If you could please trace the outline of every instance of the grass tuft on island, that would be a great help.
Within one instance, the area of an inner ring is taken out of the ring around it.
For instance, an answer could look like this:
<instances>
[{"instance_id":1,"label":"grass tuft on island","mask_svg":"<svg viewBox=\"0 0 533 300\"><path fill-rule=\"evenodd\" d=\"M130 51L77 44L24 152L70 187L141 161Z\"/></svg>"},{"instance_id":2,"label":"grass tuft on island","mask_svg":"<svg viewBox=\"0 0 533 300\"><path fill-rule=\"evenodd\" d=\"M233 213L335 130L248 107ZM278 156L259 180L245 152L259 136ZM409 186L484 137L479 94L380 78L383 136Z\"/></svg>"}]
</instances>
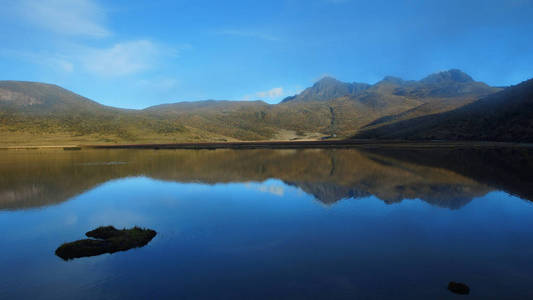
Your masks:
<instances>
[{"instance_id":1,"label":"grass tuft on island","mask_svg":"<svg viewBox=\"0 0 533 300\"><path fill-rule=\"evenodd\" d=\"M114 253L120 251L126 251L133 248L143 247L151 241L157 235L156 231L149 229L144 229L136 226L130 229L125 229L119 230L111 226L102 226L86 233L85 235L91 239L84 239L64 244L56 249L55 254L64 260L68 260L76 258L95 256L107 253Z\"/></svg>"}]
</instances>

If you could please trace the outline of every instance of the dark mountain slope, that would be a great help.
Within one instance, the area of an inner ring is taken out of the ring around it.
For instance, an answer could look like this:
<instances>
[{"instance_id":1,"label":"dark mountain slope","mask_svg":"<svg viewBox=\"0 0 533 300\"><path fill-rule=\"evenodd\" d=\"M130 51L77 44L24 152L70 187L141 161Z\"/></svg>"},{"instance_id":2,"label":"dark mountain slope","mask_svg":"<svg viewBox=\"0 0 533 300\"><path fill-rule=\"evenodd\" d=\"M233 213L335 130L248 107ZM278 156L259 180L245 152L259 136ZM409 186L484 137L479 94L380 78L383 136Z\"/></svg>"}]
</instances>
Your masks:
<instances>
[{"instance_id":1,"label":"dark mountain slope","mask_svg":"<svg viewBox=\"0 0 533 300\"><path fill-rule=\"evenodd\" d=\"M361 132L354 137L356 138L401 139L427 139L460 140L504 141L521 142L533 142L533 78L518 85L507 88L500 92L493 94L467 105L449 112L424 116Z\"/></svg>"}]
</instances>

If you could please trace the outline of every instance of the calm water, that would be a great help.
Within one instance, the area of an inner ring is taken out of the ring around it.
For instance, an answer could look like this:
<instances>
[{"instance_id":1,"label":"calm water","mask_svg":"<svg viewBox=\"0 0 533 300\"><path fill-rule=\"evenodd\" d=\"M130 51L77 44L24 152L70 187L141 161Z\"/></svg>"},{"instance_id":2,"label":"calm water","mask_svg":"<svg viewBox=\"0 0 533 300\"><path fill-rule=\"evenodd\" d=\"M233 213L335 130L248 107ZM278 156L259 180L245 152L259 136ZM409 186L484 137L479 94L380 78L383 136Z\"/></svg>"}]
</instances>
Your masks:
<instances>
[{"instance_id":1,"label":"calm water","mask_svg":"<svg viewBox=\"0 0 533 300\"><path fill-rule=\"evenodd\" d=\"M491 150L239 150L192 151L186 150L0 151L0 267L0 298L56 299L61 298L92 299L98 298L267 299L327 298L350 299L452 299L457 297L446 289L449 280L464 282L470 286L472 299L533 298L533 175L533 155L530 150L495 149ZM147 246L124 252L66 261L55 256L54 251L62 243L82 238L84 233L101 225L128 227L137 225L154 229L159 233Z\"/></svg>"}]
</instances>

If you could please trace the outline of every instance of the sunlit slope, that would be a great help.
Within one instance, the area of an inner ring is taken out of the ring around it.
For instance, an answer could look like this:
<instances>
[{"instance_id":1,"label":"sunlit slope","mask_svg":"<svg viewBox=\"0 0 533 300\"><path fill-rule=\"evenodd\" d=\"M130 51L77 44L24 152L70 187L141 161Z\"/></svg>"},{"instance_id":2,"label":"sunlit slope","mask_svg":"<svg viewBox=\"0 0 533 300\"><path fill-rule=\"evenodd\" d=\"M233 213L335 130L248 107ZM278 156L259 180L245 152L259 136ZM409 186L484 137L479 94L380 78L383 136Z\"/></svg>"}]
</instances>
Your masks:
<instances>
[{"instance_id":1,"label":"sunlit slope","mask_svg":"<svg viewBox=\"0 0 533 300\"><path fill-rule=\"evenodd\" d=\"M46 144L69 143L103 143L126 142L155 142L162 141L167 142L205 140L220 138L215 134L211 134L183 125L179 120L164 118L135 110L122 109L105 106L55 85L32 82L6 81L0 81L0 144Z\"/></svg>"},{"instance_id":2,"label":"sunlit slope","mask_svg":"<svg viewBox=\"0 0 533 300\"><path fill-rule=\"evenodd\" d=\"M242 140L315 139L327 136L341 138L349 137L361 130L377 128L405 120L448 111L462 106L499 90L476 81L461 71L451 70L430 75L419 81L407 81L389 76L373 85L358 83L346 83L327 77L297 95L287 98L278 104L268 104L262 101L205 101L172 103L154 106L141 110L122 109L105 106L55 85L31 82L0 81L0 145L116 143L159 143Z\"/></svg>"},{"instance_id":3,"label":"sunlit slope","mask_svg":"<svg viewBox=\"0 0 533 300\"><path fill-rule=\"evenodd\" d=\"M458 70L451 70L433 74L419 81L406 81L398 78L388 77L373 85L358 83L347 83L328 77L322 79L301 93L287 98L277 105L270 105L260 101L243 102L239 101L207 101L167 104L147 108L146 111L159 113L177 118L185 124L210 131L218 131L222 134L240 139L267 139L275 137L280 130L290 130L296 133L295 138L300 138L309 133L317 133L321 135L335 135L339 137L347 137L364 128L381 126L410 118L451 110L500 90L480 82L476 82L468 75Z\"/></svg>"}]
</instances>

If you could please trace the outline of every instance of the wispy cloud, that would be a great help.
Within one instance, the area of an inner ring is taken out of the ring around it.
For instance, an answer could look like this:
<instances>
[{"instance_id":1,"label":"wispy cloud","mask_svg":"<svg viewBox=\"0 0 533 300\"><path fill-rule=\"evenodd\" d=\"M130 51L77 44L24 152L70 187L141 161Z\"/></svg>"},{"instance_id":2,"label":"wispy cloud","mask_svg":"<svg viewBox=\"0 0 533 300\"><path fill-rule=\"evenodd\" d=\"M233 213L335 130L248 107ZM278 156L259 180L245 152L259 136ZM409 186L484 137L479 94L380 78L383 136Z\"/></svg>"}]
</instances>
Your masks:
<instances>
[{"instance_id":1,"label":"wispy cloud","mask_svg":"<svg viewBox=\"0 0 533 300\"><path fill-rule=\"evenodd\" d=\"M86 48L85 51L81 51L81 55L79 58L84 69L94 74L104 76L123 76L141 72L154 67L163 51L159 46L148 40L133 41L118 43L108 48L99 49L95 48Z\"/></svg>"},{"instance_id":2,"label":"wispy cloud","mask_svg":"<svg viewBox=\"0 0 533 300\"><path fill-rule=\"evenodd\" d=\"M141 73L162 66L164 61L168 62L170 60L177 57L177 50L153 42L149 40L135 40L133 41L115 43L108 47L99 48L80 45L64 44L62 50L53 52L47 51L36 52L26 51L18 51L6 49L0 49L0 56L15 58L51 68L57 71L67 72L82 71L100 77L118 77ZM159 88L163 88L175 85L175 83L168 80L158 81ZM153 81L150 85L154 85Z\"/></svg>"},{"instance_id":3,"label":"wispy cloud","mask_svg":"<svg viewBox=\"0 0 533 300\"><path fill-rule=\"evenodd\" d=\"M277 41L280 39L279 38L273 35L257 31L246 30L232 29L223 29L225 30L220 30L216 31L216 34L223 35L232 36L243 37L260 39L270 41Z\"/></svg>"},{"instance_id":4,"label":"wispy cloud","mask_svg":"<svg viewBox=\"0 0 533 300\"><path fill-rule=\"evenodd\" d=\"M25 20L43 29L49 30L59 34L70 35L76 35L96 37L104 37L111 34L109 30L104 26L105 12L97 3L92 0L20 0L15 7L16 13Z\"/></svg>"},{"instance_id":5,"label":"wispy cloud","mask_svg":"<svg viewBox=\"0 0 533 300\"><path fill-rule=\"evenodd\" d=\"M263 91L257 92L253 94L244 96L244 99L247 100L258 99L262 99L266 98L268 99L272 99L283 96L284 94L284 89L281 87L276 87L267 91Z\"/></svg>"},{"instance_id":6,"label":"wispy cloud","mask_svg":"<svg viewBox=\"0 0 533 300\"><path fill-rule=\"evenodd\" d=\"M11 49L0 49L0 57L6 57L11 59L15 58L24 61L30 62L34 64L41 65L54 70L58 71L69 72L73 72L75 68L73 63L70 58L62 55L53 54L48 52L37 52L19 51Z\"/></svg>"},{"instance_id":7,"label":"wispy cloud","mask_svg":"<svg viewBox=\"0 0 533 300\"><path fill-rule=\"evenodd\" d=\"M258 97L262 97L273 98L278 97L283 95L283 89L282 87L278 87L270 90L256 93L256 94Z\"/></svg>"}]
</instances>

